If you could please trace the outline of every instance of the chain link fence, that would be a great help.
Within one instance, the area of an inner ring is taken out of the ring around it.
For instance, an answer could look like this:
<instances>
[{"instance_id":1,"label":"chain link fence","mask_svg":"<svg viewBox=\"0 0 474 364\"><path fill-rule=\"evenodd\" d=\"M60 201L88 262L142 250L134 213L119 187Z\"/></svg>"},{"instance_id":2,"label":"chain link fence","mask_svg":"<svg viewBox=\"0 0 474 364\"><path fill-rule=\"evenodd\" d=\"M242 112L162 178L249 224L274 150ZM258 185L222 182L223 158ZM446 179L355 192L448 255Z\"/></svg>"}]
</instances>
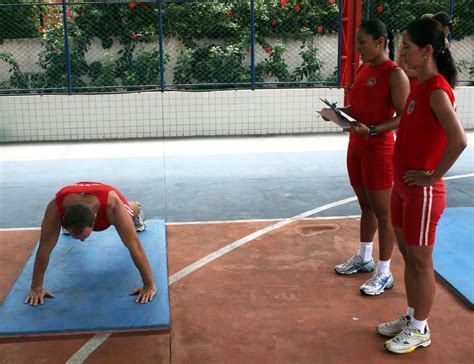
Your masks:
<instances>
[{"instance_id":1,"label":"chain link fence","mask_svg":"<svg viewBox=\"0 0 474 364\"><path fill-rule=\"evenodd\" d=\"M458 81L466 85L474 85L474 9L472 0L434 0L426 1L400 0L396 1L386 0L384 1L365 1L363 5L364 19L378 19L384 22L388 27L394 31L396 49L400 44L400 37L401 33L407 24L423 16L428 16L439 12L443 12L450 16L452 30L448 38L450 42L450 50L457 65L458 71Z\"/></svg>"},{"instance_id":2,"label":"chain link fence","mask_svg":"<svg viewBox=\"0 0 474 364\"><path fill-rule=\"evenodd\" d=\"M53 92L57 93L108 92L146 90L300 87L337 85L339 79L338 60L340 56L339 48L340 0L241 0L237 1L195 0L113 1L91 2L78 1L36 2L6 0L0 3L0 20L3 25L0 30L0 93ZM473 83L473 7L469 5L470 0L401 1L369 1L364 4L364 18L380 18L398 33L409 22L426 13L444 11L453 16L452 50L458 63L461 81Z\"/></svg>"},{"instance_id":3,"label":"chain link fence","mask_svg":"<svg viewBox=\"0 0 474 364\"><path fill-rule=\"evenodd\" d=\"M164 1L110 2L82 2L78 1L41 3L24 2L0 4L0 19L4 25L0 32L0 93L43 92L98 92L151 89L198 89L296 87L320 85L336 85L337 79L339 5L337 0L218 1L214 0L197 1L170 0Z\"/></svg>"}]
</instances>

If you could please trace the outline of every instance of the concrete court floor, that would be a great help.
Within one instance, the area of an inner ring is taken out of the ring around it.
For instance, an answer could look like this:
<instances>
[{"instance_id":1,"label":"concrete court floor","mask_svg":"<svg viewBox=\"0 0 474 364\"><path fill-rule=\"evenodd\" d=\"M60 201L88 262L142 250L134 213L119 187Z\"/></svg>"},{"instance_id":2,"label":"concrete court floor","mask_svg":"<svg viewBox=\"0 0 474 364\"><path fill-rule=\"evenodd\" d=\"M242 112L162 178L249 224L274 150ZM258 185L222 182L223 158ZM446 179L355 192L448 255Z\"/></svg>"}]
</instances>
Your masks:
<instances>
[{"instance_id":1,"label":"concrete court floor","mask_svg":"<svg viewBox=\"0 0 474 364\"><path fill-rule=\"evenodd\" d=\"M432 346L402 357L385 352L382 338L375 333L375 326L381 321L389 320L403 312L405 304L402 280L402 262L399 253L394 254L392 269L395 275L395 288L378 297L362 297L357 289L368 275L341 277L333 273L332 267L354 253L358 239L358 219L345 217L326 220L298 220L265 234L178 280L170 281L172 328L170 334L113 334L93 351L84 351L84 346L97 338L90 335L58 338L12 339L0 341L0 363L47 362L127 363L131 362L220 363L306 363L373 362L472 363L474 358L474 315L441 281L437 283L438 294L430 321L433 338ZM106 161L87 160L84 155L97 156L102 144L95 145L86 154L82 145L47 145L44 156L35 145L2 147L1 201L14 218L1 214L1 227L20 228L0 231L0 300L5 296L22 267L38 235L38 231L21 228L38 226L45 203L61 184L82 179L80 173L71 176L79 166L102 181L107 177L123 184L126 195L163 191L166 184L179 184L175 192L167 185L166 204L160 196L151 201L144 199L149 217L166 217L170 277L200 258L263 228L272 225L275 221L252 221L259 218L287 218L352 196L350 189L343 185L344 167L335 163L343 161L344 147L338 135L325 138L299 137L290 142L297 151L282 151L290 138L251 138L241 145L241 139L217 141L237 148L237 153L222 154L222 145L198 147L207 158L192 156L199 165L189 172L190 161L176 161L174 176L166 162L160 190L160 171L129 176L124 169L124 159L116 154ZM472 176L447 182L449 195L458 196L448 201L451 206L473 206ZM356 203L345 203L313 215L350 215L358 213ZM451 170L452 176L473 173L472 150ZM230 205L221 202L232 187L239 189L234 195L246 203ZM250 143L265 144L270 139L278 144L277 148L266 145L263 150L253 151ZM125 167L139 166L144 155L139 155ZM212 154L219 159L209 164L201 163ZM163 143L164 152L174 149L172 143ZM249 220L238 222L227 221L211 222L205 220L223 220L220 215L229 220ZM312 161L304 158L305 154L322 157ZM193 216L204 223L188 223ZM109 168L119 157L122 164ZM33 212L22 215L26 205ZM255 153L241 155L242 148ZM170 203L181 195L180 204ZM248 200L242 195L254 191ZM236 175L248 171L234 182ZM41 204L34 199L41 195ZM212 211L220 202L219 211ZM191 181L179 179L192 176ZM300 177L288 176L289 171Z\"/></svg>"}]
</instances>

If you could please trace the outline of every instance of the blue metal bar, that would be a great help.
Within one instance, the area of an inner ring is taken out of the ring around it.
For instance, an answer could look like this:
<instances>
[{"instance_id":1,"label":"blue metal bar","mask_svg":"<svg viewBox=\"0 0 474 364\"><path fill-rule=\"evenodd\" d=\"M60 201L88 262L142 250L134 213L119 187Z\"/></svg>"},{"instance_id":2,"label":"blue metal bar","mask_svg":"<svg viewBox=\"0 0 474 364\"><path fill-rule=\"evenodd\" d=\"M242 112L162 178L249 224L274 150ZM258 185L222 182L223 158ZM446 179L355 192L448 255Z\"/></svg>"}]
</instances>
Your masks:
<instances>
[{"instance_id":1,"label":"blue metal bar","mask_svg":"<svg viewBox=\"0 0 474 364\"><path fill-rule=\"evenodd\" d=\"M340 85L341 77L341 62L342 32L342 5L343 7L342 1L344 0L338 0L339 11L338 20L338 49L337 70L337 85Z\"/></svg>"},{"instance_id":2,"label":"blue metal bar","mask_svg":"<svg viewBox=\"0 0 474 364\"><path fill-rule=\"evenodd\" d=\"M71 56L69 38L68 30L67 9L67 0L62 0L63 19L64 29L64 33L66 53L67 81L67 85L68 93L71 94L72 92L72 79L71 60Z\"/></svg>"},{"instance_id":3,"label":"blue metal bar","mask_svg":"<svg viewBox=\"0 0 474 364\"><path fill-rule=\"evenodd\" d=\"M369 20L370 16L370 0L365 0L365 12L364 16L365 14L364 20L367 21Z\"/></svg>"},{"instance_id":4,"label":"blue metal bar","mask_svg":"<svg viewBox=\"0 0 474 364\"><path fill-rule=\"evenodd\" d=\"M452 22L453 22L454 16L454 0L450 0L449 17L450 15L451 21ZM450 31L450 34L448 36L448 41L451 42L452 38L452 34Z\"/></svg>"},{"instance_id":5,"label":"blue metal bar","mask_svg":"<svg viewBox=\"0 0 474 364\"><path fill-rule=\"evenodd\" d=\"M250 5L251 5L250 12L251 10L250 19L250 34L251 40L250 38L251 56L251 85L252 91L255 87L255 42L254 11L255 0L251 0Z\"/></svg>"},{"instance_id":6,"label":"blue metal bar","mask_svg":"<svg viewBox=\"0 0 474 364\"><path fill-rule=\"evenodd\" d=\"M160 86L162 93L164 90L164 50L163 33L162 0L157 0L158 4L158 15L159 35L159 39L160 61Z\"/></svg>"}]
</instances>

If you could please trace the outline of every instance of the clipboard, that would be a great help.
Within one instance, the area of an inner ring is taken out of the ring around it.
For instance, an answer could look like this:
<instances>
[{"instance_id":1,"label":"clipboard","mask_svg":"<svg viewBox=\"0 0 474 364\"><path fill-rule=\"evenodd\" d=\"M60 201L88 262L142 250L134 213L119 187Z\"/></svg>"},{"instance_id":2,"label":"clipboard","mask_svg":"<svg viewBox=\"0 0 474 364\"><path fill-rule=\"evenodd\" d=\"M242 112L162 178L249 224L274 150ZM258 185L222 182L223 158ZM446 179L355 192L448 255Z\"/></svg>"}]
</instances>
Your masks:
<instances>
[{"instance_id":1,"label":"clipboard","mask_svg":"<svg viewBox=\"0 0 474 364\"><path fill-rule=\"evenodd\" d=\"M346 113L338 108L336 102L332 103L325 99L320 98L320 100L328 106L332 112L322 114L320 111L319 114L333 122L342 128L350 128L352 124L354 126L358 125L358 121L356 120Z\"/></svg>"}]
</instances>

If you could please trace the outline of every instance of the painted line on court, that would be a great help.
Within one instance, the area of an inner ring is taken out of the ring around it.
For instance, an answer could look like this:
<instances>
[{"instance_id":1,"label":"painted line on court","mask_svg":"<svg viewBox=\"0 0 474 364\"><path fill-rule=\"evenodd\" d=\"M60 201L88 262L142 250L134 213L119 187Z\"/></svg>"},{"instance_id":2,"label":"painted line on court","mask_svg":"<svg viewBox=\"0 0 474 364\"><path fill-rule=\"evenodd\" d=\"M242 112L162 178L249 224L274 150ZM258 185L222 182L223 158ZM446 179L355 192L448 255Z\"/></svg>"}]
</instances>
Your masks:
<instances>
[{"instance_id":1,"label":"painted line on court","mask_svg":"<svg viewBox=\"0 0 474 364\"><path fill-rule=\"evenodd\" d=\"M242 223L265 222L277 222L286 220L286 218L276 218L274 219L259 219L237 220L216 220L204 221L182 222L169 222L165 224L168 225L173 226L180 225L191 225L214 224L223 224ZM323 220L338 219L345 219L360 218L361 215L343 215L339 216L332 216L316 217L312 217L304 218L304 220L311 221Z\"/></svg>"},{"instance_id":2,"label":"painted line on court","mask_svg":"<svg viewBox=\"0 0 474 364\"><path fill-rule=\"evenodd\" d=\"M5 231L5 232L9 231L13 231L28 230L39 230L42 228L38 227L27 227L25 228L1 228L0 231Z\"/></svg>"},{"instance_id":3,"label":"painted line on court","mask_svg":"<svg viewBox=\"0 0 474 364\"><path fill-rule=\"evenodd\" d=\"M354 196L313 209L287 219L281 221L259 230L219 249L195 262L169 277L169 285L171 285L205 265L249 242L267 233L296 221L301 220L306 217L350 202L356 201L356 197Z\"/></svg>"},{"instance_id":4,"label":"painted line on court","mask_svg":"<svg viewBox=\"0 0 474 364\"><path fill-rule=\"evenodd\" d=\"M450 180L463 178L474 177L474 173L469 173L471 174L458 175L446 177L443 178L443 180Z\"/></svg>"},{"instance_id":5,"label":"painted line on court","mask_svg":"<svg viewBox=\"0 0 474 364\"><path fill-rule=\"evenodd\" d=\"M236 220L215 220L205 221L183 222L168 222L164 224L167 226L190 225L218 224L246 223L261 222L277 222L287 220L284 218L277 218L273 219L258 219ZM337 216L308 217L303 219L306 221L330 220L343 219L349 219L360 218L361 215L339 215ZM42 229L39 227L26 227L22 228L0 228L0 232L17 231L22 231L26 230L31 231L38 230Z\"/></svg>"},{"instance_id":6,"label":"painted line on court","mask_svg":"<svg viewBox=\"0 0 474 364\"><path fill-rule=\"evenodd\" d=\"M66 364L79 364L84 362L89 356L93 352L109 338L111 334L96 334L93 338L89 339L86 344L79 349L70 359L66 361Z\"/></svg>"}]
</instances>

